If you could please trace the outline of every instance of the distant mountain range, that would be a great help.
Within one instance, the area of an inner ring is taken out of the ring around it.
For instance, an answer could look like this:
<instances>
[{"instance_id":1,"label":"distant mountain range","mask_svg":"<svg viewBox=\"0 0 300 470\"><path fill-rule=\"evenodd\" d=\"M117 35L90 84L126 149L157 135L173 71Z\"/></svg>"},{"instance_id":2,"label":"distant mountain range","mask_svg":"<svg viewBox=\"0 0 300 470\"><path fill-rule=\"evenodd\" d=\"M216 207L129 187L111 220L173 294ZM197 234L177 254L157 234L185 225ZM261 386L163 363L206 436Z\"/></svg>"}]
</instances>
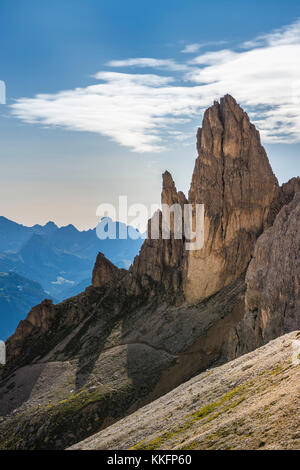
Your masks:
<instances>
[{"instance_id":1,"label":"distant mountain range","mask_svg":"<svg viewBox=\"0 0 300 470\"><path fill-rule=\"evenodd\" d=\"M141 247L143 240L141 234L137 230L137 234L141 237L135 240L129 239L117 239L121 225L129 231L129 227L115 221L117 237L115 240L110 239L100 240L96 234L96 228L81 232L72 225L65 226L60 228L53 222L49 222L45 225L23 226L4 217L0 217L0 274L0 292L2 296L0 300L0 340L3 335L3 331L10 331L9 324L13 325L12 331L17 326L17 322L27 314L31 307L38 303L45 297L59 301L77 294L85 289L91 282L92 270L99 250L116 265L121 268L128 268ZM13 287L17 282L12 273L19 276L18 285L25 285L29 288L21 290ZM9 285L9 295L6 294ZM8 278L5 273L10 273Z\"/></svg>"},{"instance_id":2,"label":"distant mountain range","mask_svg":"<svg viewBox=\"0 0 300 470\"><path fill-rule=\"evenodd\" d=\"M14 332L16 326L20 320L24 319L24 313L28 312L31 308L33 306L41 302L47 295L39 283L27 279L13 272L3 273L0 273L0 311L1 315L0 320L0 340L6 338Z\"/></svg>"}]
</instances>

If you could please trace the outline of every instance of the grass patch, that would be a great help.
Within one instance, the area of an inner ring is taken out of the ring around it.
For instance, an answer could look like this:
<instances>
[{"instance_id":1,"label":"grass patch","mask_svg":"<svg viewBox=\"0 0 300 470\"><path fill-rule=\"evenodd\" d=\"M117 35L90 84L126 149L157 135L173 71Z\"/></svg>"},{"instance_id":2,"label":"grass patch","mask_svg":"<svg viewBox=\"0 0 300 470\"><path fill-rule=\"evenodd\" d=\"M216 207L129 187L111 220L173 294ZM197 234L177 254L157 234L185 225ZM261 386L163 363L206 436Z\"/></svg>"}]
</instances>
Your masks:
<instances>
[{"instance_id":1,"label":"grass patch","mask_svg":"<svg viewBox=\"0 0 300 470\"><path fill-rule=\"evenodd\" d=\"M187 421L177 428L166 432L151 441L145 442L145 440L141 441L129 449L132 450L155 450L159 448L167 441L177 436L191 428L194 424L194 423L202 420L208 418L205 422L210 422L221 414L235 407L243 401L245 397L241 397L236 401L229 404L216 413L211 414L232 399L236 395L241 393L246 385L237 387L223 396L220 400L208 404L204 406L197 412L186 417Z\"/></svg>"}]
</instances>

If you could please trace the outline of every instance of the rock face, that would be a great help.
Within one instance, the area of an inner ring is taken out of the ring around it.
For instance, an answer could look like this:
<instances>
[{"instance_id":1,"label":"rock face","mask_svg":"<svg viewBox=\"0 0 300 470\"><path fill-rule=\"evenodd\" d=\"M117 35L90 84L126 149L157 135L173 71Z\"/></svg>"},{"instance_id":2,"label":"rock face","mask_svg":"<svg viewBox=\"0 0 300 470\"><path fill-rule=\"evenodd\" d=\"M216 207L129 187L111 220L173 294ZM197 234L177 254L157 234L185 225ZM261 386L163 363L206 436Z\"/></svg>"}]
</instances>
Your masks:
<instances>
[{"instance_id":1,"label":"rock face","mask_svg":"<svg viewBox=\"0 0 300 470\"><path fill-rule=\"evenodd\" d=\"M146 240L139 255L134 262L132 272L143 280L141 284L145 285L151 280L162 283L168 292L172 291L172 295L178 302L185 300L189 303L200 301L217 292L234 280L238 279L246 269L251 258L256 240L272 217L282 202L288 198L293 188L279 190L277 180L272 171L265 151L261 144L259 133L246 114L231 96L227 95L205 112L202 127L198 130L197 139L198 156L193 174L188 200L183 193L177 191L170 173L164 172L163 179L162 204L172 206L178 204L182 207L186 204L205 204L205 243L202 249L189 251L185 250L185 239L176 240L172 232L170 240L160 240ZM195 216L192 224L195 229Z\"/></svg>"},{"instance_id":2,"label":"rock face","mask_svg":"<svg viewBox=\"0 0 300 470\"><path fill-rule=\"evenodd\" d=\"M114 264L109 261L103 254L99 252L96 261L93 271L92 278L92 285L95 287L113 287L114 283L118 282L121 278L126 272L126 270L117 268Z\"/></svg>"},{"instance_id":3,"label":"rock face","mask_svg":"<svg viewBox=\"0 0 300 470\"><path fill-rule=\"evenodd\" d=\"M225 362L260 345L276 335L300 326L297 316L299 309L299 221L299 178L279 188L255 128L233 98L228 95L206 111L197 141L198 153L188 200L176 187L169 172L163 174L162 204L183 208L186 203L205 205L205 245L200 251L187 251L184 238L177 238L174 214L170 215L170 238L164 239L163 213L158 211L152 218L158 222L157 238L147 238L129 271L119 270L100 253L94 268L92 285L82 293L57 305L47 301L34 308L7 343L7 364L1 372L0 393L0 414L6 418L0 424L0 449L20 448L61 449L89 436L162 395L210 366ZM254 253L247 275L247 298L245 307L245 273ZM258 236L264 232L254 249ZM16 435L10 432L16 427Z\"/></svg>"},{"instance_id":4,"label":"rock face","mask_svg":"<svg viewBox=\"0 0 300 470\"><path fill-rule=\"evenodd\" d=\"M184 300L183 295L182 285L184 250L184 239L176 239L174 232L174 215L172 211L170 214L170 222L169 226L170 232L170 239L164 239L162 235L162 212L158 211L148 223L148 233L151 233L152 224L158 227L158 238L154 239L150 237L145 241L141 249L140 253L135 259L130 271L134 278L139 280L141 289L149 288L153 287L152 294L155 295L158 287L163 289L169 300L179 304ZM170 173L166 171L163 175L163 185L161 197L161 202L168 206L179 205L182 209L188 202L185 196L182 192L177 192L174 182Z\"/></svg>"},{"instance_id":5,"label":"rock face","mask_svg":"<svg viewBox=\"0 0 300 470\"><path fill-rule=\"evenodd\" d=\"M10 361L15 360L20 354L28 337L34 337L36 333L38 336L46 334L51 326L53 320L55 316L55 308L51 300L45 300L39 305L32 308L25 320L22 320L19 324L14 335L10 339L7 343L7 356Z\"/></svg>"},{"instance_id":6,"label":"rock face","mask_svg":"<svg viewBox=\"0 0 300 470\"><path fill-rule=\"evenodd\" d=\"M205 244L203 249L195 252L190 251L187 260L184 292L188 302L193 302L207 297L240 276L246 269L251 257L257 236L261 233L268 218L270 206L278 191L278 184L270 166L265 150L261 145L259 133L246 114L231 96L227 95L205 112L202 128L198 130L197 141L198 156L193 175L188 201L193 204L205 203Z\"/></svg>"},{"instance_id":7,"label":"rock face","mask_svg":"<svg viewBox=\"0 0 300 470\"><path fill-rule=\"evenodd\" d=\"M283 206L290 203L294 197L296 193L300 191L300 177L294 177L280 187L278 192L271 205L268 220L268 226L272 225L277 215Z\"/></svg>"},{"instance_id":8,"label":"rock face","mask_svg":"<svg viewBox=\"0 0 300 470\"><path fill-rule=\"evenodd\" d=\"M300 195L298 191L291 202L283 207L275 219L274 225L263 233L258 240L255 249L253 258L249 266L246 277L247 288L245 301L246 307L246 313L238 329L238 347L240 353L254 349L283 334L300 328Z\"/></svg>"}]
</instances>

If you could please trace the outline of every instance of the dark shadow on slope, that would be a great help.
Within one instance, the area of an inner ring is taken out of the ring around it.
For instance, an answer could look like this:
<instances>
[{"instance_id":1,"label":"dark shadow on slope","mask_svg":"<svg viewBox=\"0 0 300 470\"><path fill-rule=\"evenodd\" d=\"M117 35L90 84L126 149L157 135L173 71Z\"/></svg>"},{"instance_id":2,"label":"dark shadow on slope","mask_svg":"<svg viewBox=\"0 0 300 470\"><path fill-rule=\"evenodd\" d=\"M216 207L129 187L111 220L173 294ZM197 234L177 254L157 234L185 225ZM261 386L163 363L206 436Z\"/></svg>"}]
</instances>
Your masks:
<instances>
[{"instance_id":1,"label":"dark shadow on slope","mask_svg":"<svg viewBox=\"0 0 300 470\"><path fill-rule=\"evenodd\" d=\"M126 317L122 323L123 331L123 341L128 344L127 351L127 373L132 382L136 401L134 409L152 401L188 380L214 364L226 362L231 353L230 337L236 326L244 316L244 298L245 286L243 275L239 280L233 282L221 291L195 306L184 305L177 307L166 305L153 310L146 315L149 321L145 322L145 312L134 312L130 317Z\"/></svg>"},{"instance_id":2,"label":"dark shadow on slope","mask_svg":"<svg viewBox=\"0 0 300 470\"><path fill-rule=\"evenodd\" d=\"M36 385L46 366L45 364L35 364L22 367L0 382L0 416L5 416L21 406L25 402L29 399Z\"/></svg>"},{"instance_id":3,"label":"dark shadow on slope","mask_svg":"<svg viewBox=\"0 0 300 470\"><path fill-rule=\"evenodd\" d=\"M120 354L125 352L127 359L123 371L127 377L129 386L128 397L128 408L150 398L154 399L172 389L222 358L224 354L225 338L243 315L244 280L241 278L210 298L193 307L189 306L174 307L155 299L150 300L146 294L140 298L135 297L125 301L124 293L120 292L116 286L101 300L94 313L73 339L72 349L76 345L78 352L78 359L76 375L76 391L82 389L88 382L92 383L92 376L97 366L96 374L103 384L111 382L111 378L116 371L112 361L110 377L107 372L108 358L104 356L98 362L101 355L110 348L122 347ZM116 341L110 339L114 329L119 330ZM108 352L108 356L112 359L113 353ZM206 351L211 351L208 356Z\"/></svg>"},{"instance_id":4,"label":"dark shadow on slope","mask_svg":"<svg viewBox=\"0 0 300 470\"><path fill-rule=\"evenodd\" d=\"M114 313L116 296L111 296L110 293L105 294L96 308L95 311L67 346L67 348L71 348L77 350L77 354L78 360L77 365L75 385L77 391L83 387L88 381L92 373L96 363L104 349L105 344L111 333L120 320L120 315Z\"/></svg>"}]
</instances>

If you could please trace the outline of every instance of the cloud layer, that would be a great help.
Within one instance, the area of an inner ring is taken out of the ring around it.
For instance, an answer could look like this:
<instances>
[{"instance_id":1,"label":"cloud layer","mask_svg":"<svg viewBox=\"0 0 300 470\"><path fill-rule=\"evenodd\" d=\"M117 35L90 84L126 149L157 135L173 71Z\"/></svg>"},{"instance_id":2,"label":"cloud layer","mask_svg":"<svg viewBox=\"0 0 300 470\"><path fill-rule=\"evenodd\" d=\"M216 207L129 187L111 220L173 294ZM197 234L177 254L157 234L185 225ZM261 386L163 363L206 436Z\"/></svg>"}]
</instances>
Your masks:
<instances>
[{"instance_id":1,"label":"cloud layer","mask_svg":"<svg viewBox=\"0 0 300 470\"><path fill-rule=\"evenodd\" d=\"M137 58L113 61L106 64L111 70L97 73L94 78L98 82L93 85L48 95L37 95L33 98L20 98L11 107L12 113L23 121L48 126L59 126L78 131L94 132L108 137L119 144L138 152L150 152L163 150L168 134L179 140L185 139L180 124L190 122L216 99L229 92L245 107L261 132L264 142L300 142L300 20L291 25L259 37L240 45L233 49L222 49L197 55L202 44L188 44L182 52L196 55L182 62L171 59ZM126 73L116 72L116 69L126 68ZM144 73L136 73L136 69L142 69Z\"/></svg>"}]
</instances>

